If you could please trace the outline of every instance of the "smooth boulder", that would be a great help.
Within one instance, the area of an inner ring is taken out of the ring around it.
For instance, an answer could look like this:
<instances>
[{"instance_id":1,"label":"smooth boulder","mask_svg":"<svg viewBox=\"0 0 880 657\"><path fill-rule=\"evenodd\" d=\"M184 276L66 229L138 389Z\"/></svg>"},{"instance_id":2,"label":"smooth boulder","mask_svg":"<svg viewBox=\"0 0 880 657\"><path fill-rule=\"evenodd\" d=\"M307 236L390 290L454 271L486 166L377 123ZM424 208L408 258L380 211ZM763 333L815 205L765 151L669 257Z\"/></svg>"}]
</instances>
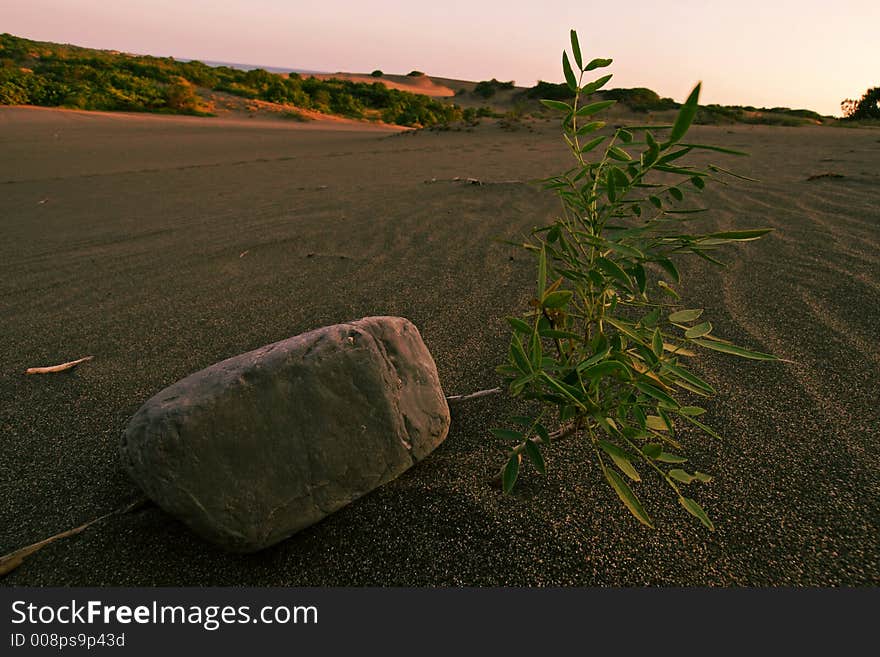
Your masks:
<instances>
[{"instance_id":1,"label":"smooth boulder","mask_svg":"<svg viewBox=\"0 0 880 657\"><path fill-rule=\"evenodd\" d=\"M123 435L121 454L126 471L153 501L207 539L230 551L247 552L263 549L316 522L400 474L427 455L445 439L451 419L434 361L414 324L397 317L369 317L353 322L320 328L217 363L166 388L147 401L131 419Z\"/></svg>"}]
</instances>

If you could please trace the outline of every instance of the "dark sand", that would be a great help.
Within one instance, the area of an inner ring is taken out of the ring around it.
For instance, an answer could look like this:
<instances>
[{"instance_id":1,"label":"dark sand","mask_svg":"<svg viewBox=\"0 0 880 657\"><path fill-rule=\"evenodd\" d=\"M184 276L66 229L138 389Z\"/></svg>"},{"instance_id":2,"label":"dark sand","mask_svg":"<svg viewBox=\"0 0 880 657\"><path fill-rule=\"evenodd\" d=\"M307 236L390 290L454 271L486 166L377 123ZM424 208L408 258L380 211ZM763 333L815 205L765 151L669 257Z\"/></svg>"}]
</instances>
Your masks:
<instances>
[{"instance_id":1,"label":"dark sand","mask_svg":"<svg viewBox=\"0 0 880 657\"><path fill-rule=\"evenodd\" d=\"M401 134L215 120L124 116L11 108L0 110L0 431L0 553L8 552L105 513L138 494L118 465L117 444L128 418L149 395L194 371L230 356L316 327L373 314L403 315L416 323L434 354L447 395L496 386L493 369L506 353L505 314L518 313L529 296L533 273L528 257L491 239L513 237L556 212L556 200L534 186L515 182L560 171L569 165L554 125L510 133L486 124L471 132ZM3 585L852 585L880 583L880 389L880 130L737 127L695 127L693 138L752 151L752 157L727 163L764 181L707 189L706 199L716 210L702 225L727 228L773 226L777 232L728 256L733 265L723 273L699 261L686 261L687 306L705 306L719 334L795 361L768 365L706 353L696 366L720 390L707 415L726 441L689 436L690 465L717 478L693 493L715 520L718 530L709 534L653 481L637 487L660 529L645 530L631 518L602 479L585 446L571 439L552 449L546 478L525 467L517 493L505 498L484 483L500 462L502 448L487 433L515 407L501 396L456 407L449 438L431 457L394 481L297 536L254 556L232 556L219 552L155 507L112 519L30 557ZM96 358L68 375L23 376L26 367L59 363L86 355ZM455 175L481 178L483 187L449 182ZM805 179L824 172L842 173L844 178Z\"/></svg>"}]
</instances>

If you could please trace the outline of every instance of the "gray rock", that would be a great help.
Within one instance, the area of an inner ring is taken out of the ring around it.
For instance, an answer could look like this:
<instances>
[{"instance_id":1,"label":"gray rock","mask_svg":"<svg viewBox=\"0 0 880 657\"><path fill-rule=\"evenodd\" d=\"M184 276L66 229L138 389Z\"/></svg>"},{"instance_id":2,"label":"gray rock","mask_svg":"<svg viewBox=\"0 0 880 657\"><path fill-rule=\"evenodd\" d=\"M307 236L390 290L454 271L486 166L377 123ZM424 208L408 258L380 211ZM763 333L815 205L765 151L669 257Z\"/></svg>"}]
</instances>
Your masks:
<instances>
[{"instance_id":1,"label":"gray rock","mask_svg":"<svg viewBox=\"0 0 880 657\"><path fill-rule=\"evenodd\" d=\"M405 318L369 317L358 321L326 327L275 343L218 363L177 382L152 397L132 417L123 435L121 454L125 468L150 498L205 538L231 551L248 552L265 548L318 521L357 498L396 477L434 450L446 437L451 418L433 360L416 327Z\"/></svg>"}]
</instances>

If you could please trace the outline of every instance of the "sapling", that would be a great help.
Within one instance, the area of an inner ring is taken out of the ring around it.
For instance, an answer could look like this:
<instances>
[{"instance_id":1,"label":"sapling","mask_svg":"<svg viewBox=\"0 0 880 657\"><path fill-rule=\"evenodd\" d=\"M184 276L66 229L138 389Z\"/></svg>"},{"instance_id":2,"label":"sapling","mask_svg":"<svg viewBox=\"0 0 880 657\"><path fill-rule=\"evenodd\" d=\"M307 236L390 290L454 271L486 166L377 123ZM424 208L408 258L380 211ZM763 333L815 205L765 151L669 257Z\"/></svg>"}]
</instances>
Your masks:
<instances>
[{"instance_id":1,"label":"sapling","mask_svg":"<svg viewBox=\"0 0 880 657\"><path fill-rule=\"evenodd\" d=\"M667 484L685 510L713 531L713 521L685 488L710 482L712 476L686 468L677 429L688 424L715 438L717 433L700 419L705 409L679 401L682 394L710 397L716 393L712 385L692 372L686 361L702 348L757 360L777 360L773 355L745 349L717 336L701 309L681 308L682 280L674 261L677 255L691 254L721 265L714 251L726 244L759 239L770 229L742 230L696 234L688 232L686 223L705 208L683 208L684 196L731 172L711 164L702 169L685 163L685 157L697 149L741 155L738 151L684 141L698 108L700 83L693 89L671 126L620 127L609 131L595 116L615 103L611 100L587 101L612 78L609 73L585 83L587 73L610 66L612 59L583 60L576 32L571 32L571 55L563 52L562 69L573 99L540 101L550 109L562 113L563 137L576 163L569 171L541 181L561 199L562 213L549 224L536 228L521 246L536 256L537 290L524 316L506 318L512 328L508 361L498 368L511 395L534 402L536 413L511 418L513 428L493 429L495 436L515 443L499 473L504 492L513 490L524 454L541 474L546 468L544 451L554 437L569 433L588 441L601 472L627 509L645 526L655 525L628 482L641 482L641 472L650 472ZM555 423L560 425L552 435L548 428Z\"/></svg>"}]
</instances>

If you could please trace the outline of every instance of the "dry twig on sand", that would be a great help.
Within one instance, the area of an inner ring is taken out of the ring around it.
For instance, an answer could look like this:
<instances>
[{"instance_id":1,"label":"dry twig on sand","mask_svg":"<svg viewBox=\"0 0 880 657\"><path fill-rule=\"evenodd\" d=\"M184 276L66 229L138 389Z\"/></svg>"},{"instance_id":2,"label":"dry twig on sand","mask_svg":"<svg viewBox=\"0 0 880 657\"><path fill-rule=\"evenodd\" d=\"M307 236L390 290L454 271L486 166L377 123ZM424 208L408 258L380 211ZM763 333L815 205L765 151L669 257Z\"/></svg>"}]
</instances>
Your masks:
<instances>
[{"instance_id":1,"label":"dry twig on sand","mask_svg":"<svg viewBox=\"0 0 880 657\"><path fill-rule=\"evenodd\" d=\"M69 370L84 362L93 360L94 356L87 356L83 358L57 365L44 367L36 367L28 368L24 373L29 375L38 374L56 373Z\"/></svg>"},{"instance_id":2,"label":"dry twig on sand","mask_svg":"<svg viewBox=\"0 0 880 657\"><path fill-rule=\"evenodd\" d=\"M113 516L128 513L141 508L150 502L144 496L111 512L87 522L75 528L60 533L0 557L0 577L5 576L20 566L26 558L48 545L60 539L66 538L80 533L95 523Z\"/></svg>"},{"instance_id":3,"label":"dry twig on sand","mask_svg":"<svg viewBox=\"0 0 880 657\"><path fill-rule=\"evenodd\" d=\"M498 394L502 392L501 387L495 387L497 388L482 390L468 394L447 396L446 399L449 404L454 404L482 397Z\"/></svg>"}]
</instances>

